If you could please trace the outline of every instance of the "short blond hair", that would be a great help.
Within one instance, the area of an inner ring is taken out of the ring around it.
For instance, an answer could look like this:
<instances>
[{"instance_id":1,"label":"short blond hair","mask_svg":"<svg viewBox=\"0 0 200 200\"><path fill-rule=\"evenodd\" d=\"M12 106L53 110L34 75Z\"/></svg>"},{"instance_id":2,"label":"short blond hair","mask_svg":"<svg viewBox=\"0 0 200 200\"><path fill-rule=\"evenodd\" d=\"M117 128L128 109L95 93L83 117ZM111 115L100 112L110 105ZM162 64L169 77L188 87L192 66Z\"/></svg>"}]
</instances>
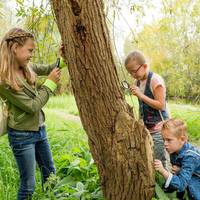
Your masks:
<instances>
[{"instance_id":1,"label":"short blond hair","mask_svg":"<svg viewBox=\"0 0 200 200\"><path fill-rule=\"evenodd\" d=\"M124 64L125 64L126 67L128 63L129 64L130 61L134 60L138 62L138 64L141 64L139 65L144 64L146 63L146 59L143 53L137 50L134 50L136 51L131 51L133 52L129 53L125 60Z\"/></svg>"},{"instance_id":2,"label":"short blond hair","mask_svg":"<svg viewBox=\"0 0 200 200\"><path fill-rule=\"evenodd\" d=\"M186 139L188 139L187 128L186 123L179 119L172 118L174 119L169 119L164 122L163 124L162 131L165 130L169 130L175 137L180 138L182 136L186 137Z\"/></svg>"}]
</instances>

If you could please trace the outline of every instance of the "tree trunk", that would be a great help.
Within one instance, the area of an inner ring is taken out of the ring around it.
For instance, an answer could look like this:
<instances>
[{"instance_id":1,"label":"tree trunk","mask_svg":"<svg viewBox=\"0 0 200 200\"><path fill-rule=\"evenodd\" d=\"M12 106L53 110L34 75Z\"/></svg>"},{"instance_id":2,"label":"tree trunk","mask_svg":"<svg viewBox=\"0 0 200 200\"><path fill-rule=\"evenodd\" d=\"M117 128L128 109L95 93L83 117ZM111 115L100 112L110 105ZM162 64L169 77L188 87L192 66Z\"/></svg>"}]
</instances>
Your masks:
<instances>
[{"instance_id":1,"label":"tree trunk","mask_svg":"<svg viewBox=\"0 0 200 200\"><path fill-rule=\"evenodd\" d=\"M69 73L71 78L73 90L83 126L87 134L91 152L99 172L103 194L107 200L142 200L151 199L154 193L154 176L151 140L148 132L141 123L136 121L131 109L126 102L123 94L121 90L114 61L107 27L105 21L105 17L103 4L103 0L51 0L60 33L65 46L65 58L68 62L69 66Z\"/></svg>"}]
</instances>

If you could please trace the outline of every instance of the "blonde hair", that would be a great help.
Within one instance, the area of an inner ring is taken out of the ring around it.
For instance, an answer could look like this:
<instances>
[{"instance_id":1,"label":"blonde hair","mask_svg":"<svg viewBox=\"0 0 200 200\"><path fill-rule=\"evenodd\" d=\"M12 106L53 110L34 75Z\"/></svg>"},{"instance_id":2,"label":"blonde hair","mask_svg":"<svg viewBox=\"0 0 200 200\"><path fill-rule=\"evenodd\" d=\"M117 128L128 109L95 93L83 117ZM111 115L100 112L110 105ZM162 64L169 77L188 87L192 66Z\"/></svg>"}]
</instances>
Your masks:
<instances>
[{"instance_id":1,"label":"blonde hair","mask_svg":"<svg viewBox=\"0 0 200 200\"><path fill-rule=\"evenodd\" d=\"M34 39L34 36L30 33L22 29L18 28L14 28L7 32L6 34L2 40L0 46L0 82L1 84L5 84L9 86L13 89L17 91L19 91L22 87L18 80L14 70L15 68L14 64L15 58L14 52L13 52L12 48L13 44L17 43L18 45L23 46L27 40L29 38ZM25 67L27 68L23 68L24 74L27 81L30 85L33 85L35 81L35 75L32 71L30 67Z\"/></svg>"},{"instance_id":2,"label":"blonde hair","mask_svg":"<svg viewBox=\"0 0 200 200\"><path fill-rule=\"evenodd\" d=\"M187 127L185 123L181 120L177 119L170 119L166 121L163 124L162 131L165 130L169 130L175 137L180 138L182 136L183 136L187 139L186 140L188 139L187 131Z\"/></svg>"},{"instance_id":3,"label":"blonde hair","mask_svg":"<svg viewBox=\"0 0 200 200\"><path fill-rule=\"evenodd\" d=\"M134 51L130 52L132 53L129 53L125 60L125 65L126 67L128 63L132 60L139 62L137 63L141 65L141 64L145 64L146 62L146 61L145 57L143 53L137 50Z\"/></svg>"}]
</instances>

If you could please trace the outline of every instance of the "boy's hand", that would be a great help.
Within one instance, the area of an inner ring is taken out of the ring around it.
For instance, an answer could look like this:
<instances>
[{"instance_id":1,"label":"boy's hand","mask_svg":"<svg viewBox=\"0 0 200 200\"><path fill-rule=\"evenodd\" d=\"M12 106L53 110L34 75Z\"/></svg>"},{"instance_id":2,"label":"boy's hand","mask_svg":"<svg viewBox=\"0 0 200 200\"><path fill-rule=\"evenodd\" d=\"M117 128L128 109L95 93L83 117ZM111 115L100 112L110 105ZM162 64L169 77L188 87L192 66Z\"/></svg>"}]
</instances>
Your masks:
<instances>
[{"instance_id":1,"label":"boy's hand","mask_svg":"<svg viewBox=\"0 0 200 200\"><path fill-rule=\"evenodd\" d=\"M173 165L171 169L171 170L173 174L178 174L176 173L180 171L180 167L176 166L178 165Z\"/></svg>"},{"instance_id":2,"label":"boy's hand","mask_svg":"<svg viewBox=\"0 0 200 200\"><path fill-rule=\"evenodd\" d=\"M154 166L156 171L158 171L162 174L164 170L165 170L161 161L157 159L155 159L154 162Z\"/></svg>"},{"instance_id":3,"label":"boy's hand","mask_svg":"<svg viewBox=\"0 0 200 200\"><path fill-rule=\"evenodd\" d=\"M162 162L159 160L155 159L154 162L154 166L156 171L157 171L167 180L169 176L171 173L166 170L163 166Z\"/></svg>"},{"instance_id":4,"label":"boy's hand","mask_svg":"<svg viewBox=\"0 0 200 200\"><path fill-rule=\"evenodd\" d=\"M141 93L140 88L134 85L131 85L130 88L131 93L139 98L142 96L142 91Z\"/></svg>"},{"instance_id":5,"label":"boy's hand","mask_svg":"<svg viewBox=\"0 0 200 200\"><path fill-rule=\"evenodd\" d=\"M54 68L48 76L48 80L49 79L56 83L57 85L60 79L60 73L61 75L60 70L59 68Z\"/></svg>"}]
</instances>

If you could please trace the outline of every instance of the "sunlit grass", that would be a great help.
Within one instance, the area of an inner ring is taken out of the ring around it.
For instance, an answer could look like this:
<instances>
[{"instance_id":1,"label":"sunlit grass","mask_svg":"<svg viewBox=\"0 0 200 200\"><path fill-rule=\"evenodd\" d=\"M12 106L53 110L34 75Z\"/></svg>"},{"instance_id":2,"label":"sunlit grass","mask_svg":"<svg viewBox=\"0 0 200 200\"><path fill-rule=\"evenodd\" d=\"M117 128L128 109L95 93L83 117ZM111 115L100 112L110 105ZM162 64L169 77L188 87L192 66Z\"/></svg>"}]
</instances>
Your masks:
<instances>
[{"instance_id":1,"label":"sunlit grass","mask_svg":"<svg viewBox=\"0 0 200 200\"><path fill-rule=\"evenodd\" d=\"M179 118L183 120L187 123L189 136L190 140L193 141L197 142L197 140L200 140L200 107L199 105L183 104L182 102L176 101L176 103L175 103L171 101L167 103L167 106L170 112L172 118ZM77 115L79 114L75 101L74 96L70 95L62 95L60 96L52 97L48 103L46 107L52 109L57 109L72 114ZM137 120L138 118L138 102L137 98L133 96L127 95L126 97L126 101L133 107L133 111L136 117Z\"/></svg>"},{"instance_id":2,"label":"sunlit grass","mask_svg":"<svg viewBox=\"0 0 200 200\"><path fill-rule=\"evenodd\" d=\"M55 96L50 98L50 99L45 107L47 108L54 109L63 110L61 111L67 112L74 115L79 115L79 114L76 104L74 96L70 95L62 95L58 96Z\"/></svg>"},{"instance_id":3,"label":"sunlit grass","mask_svg":"<svg viewBox=\"0 0 200 200\"><path fill-rule=\"evenodd\" d=\"M197 142L197 140L200 140L200 107L199 105L183 104L182 102L176 101L176 103L175 103L171 101L167 103L167 106L170 112L171 117L175 118L179 118L183 120L187 123L189 136L190 140L193 141ZM52 109L57 109L74 115L78 115L79 114L75 101L74 96L70 95L62 95L60 96L52 97L48 103L46 107ZM132 108L133 106L133 111L136 117L137 120L138 118L138 102L137 98L133 96L128 95L126 96L126 100Z\"/></svg>"}]
</instances>

